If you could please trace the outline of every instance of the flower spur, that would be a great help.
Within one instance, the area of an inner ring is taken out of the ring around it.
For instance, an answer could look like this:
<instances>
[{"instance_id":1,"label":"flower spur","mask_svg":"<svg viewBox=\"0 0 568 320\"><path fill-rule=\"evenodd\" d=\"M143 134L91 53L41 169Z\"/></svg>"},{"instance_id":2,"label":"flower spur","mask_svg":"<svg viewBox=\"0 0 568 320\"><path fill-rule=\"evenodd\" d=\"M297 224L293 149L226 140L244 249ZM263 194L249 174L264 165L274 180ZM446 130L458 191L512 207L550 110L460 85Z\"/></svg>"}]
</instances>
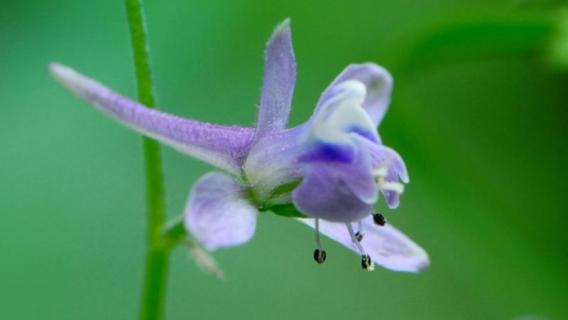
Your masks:
<instances>
[{"instance_id":1,"label":"flower spur","mask_svg":"<svg viewBox=\"0 0 568 320\"><path fill-rule=\"evenodd\" d=\"M426 252L406 236L386 222L383 215L374 213L373 207L382 193L389 208L396 208L408 177L404 161L395 151L383 145L376 129L387 110L392 88L392 78L385 69L372 63L349 65L323 93L311 118L306 122L293 128L287 128L296 77L296 64L292 46L289 19L277 26L268 43L265 54L265 69L256 128L216 125L179 117L147 108L125 97L65 66L55 63L50 65L51 74L72 92L106 114L132 129L225 171L205 174L195 184L191 190L184 214L184 227L207 251L243 244L251 239L255 231L257 214L265 210L293 218L315 229L315 244L314 259L319 263L325 262L326 254L321 245L320 233L332 238L360 255L363 269L372 270L374 262L390 270L416 272L430 264Z\"/></svg>"}]
</instances>

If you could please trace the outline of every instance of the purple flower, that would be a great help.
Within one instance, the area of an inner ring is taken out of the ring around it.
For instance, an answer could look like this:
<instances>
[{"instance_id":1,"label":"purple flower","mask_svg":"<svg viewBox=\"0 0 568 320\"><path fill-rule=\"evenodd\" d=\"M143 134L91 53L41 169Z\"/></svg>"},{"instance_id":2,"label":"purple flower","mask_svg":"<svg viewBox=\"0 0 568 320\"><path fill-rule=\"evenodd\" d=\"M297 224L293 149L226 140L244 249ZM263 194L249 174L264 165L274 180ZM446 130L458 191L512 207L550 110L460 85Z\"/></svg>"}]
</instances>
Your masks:
<instances>
[{"instance_id":1,"label":"purple flower","mask_svg":"<svg viewBox=\"0 0 568 320\"><path fill-rule=\"evenodd\" d=\"M50 71L63 85L104 113L135 130L223 170L206 174L193 186L187 204L184 223L187 230L208 250L240 245L250 240L255 232L256 219L259 212L272 211L280 215L290 216L315 229L316 238L314 259L321 264L327 256L320 243L320 232L361 255L363 269L372 270L374 262L391 270L416 272L430 264L426 252L399 231L385 222L384 217L374 212L373 208L382 192L389 207L396 208L408 177L404 161L395 151L383 145L376 129L388 108L392 87L392 78L384 68L372 63L349 65L323 93L311 118L305 123L293 128L287 128L296 75L296 66L291 40L290 24L287 19L276 29L267 45L264 78L256 128L216 125L182 118L147 108L60 64L51 64Z\"/></svg>"}]
</instances>

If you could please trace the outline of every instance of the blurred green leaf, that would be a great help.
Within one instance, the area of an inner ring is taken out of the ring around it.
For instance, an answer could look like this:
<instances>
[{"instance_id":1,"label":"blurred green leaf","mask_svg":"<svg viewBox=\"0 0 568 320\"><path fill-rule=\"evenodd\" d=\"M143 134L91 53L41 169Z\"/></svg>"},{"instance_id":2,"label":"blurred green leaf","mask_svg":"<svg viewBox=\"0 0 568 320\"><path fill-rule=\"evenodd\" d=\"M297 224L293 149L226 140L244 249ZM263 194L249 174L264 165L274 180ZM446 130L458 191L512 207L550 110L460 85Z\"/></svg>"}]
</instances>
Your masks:
<instances>
[{"instance_id":1,"label":"blurred green leaf","mask_svg":"<svg viewBox=\"0 0 568 320\"><path fill-rule=\"evenodd\" d=\"M503 57L511 55L524 55L543 51L551 35L552 25L550 21L545 19L516 21L512 20L499 20L461 21L430 30L426 32L404 50L398 64L402 73L409 74L422 72L426 69L438 66L474 60Z\"/></svg>"},{"instance_id":2,"label":"blurred green leaf","mask_svg":"<svg viewBox=\"0 0 568 320\"><path fill-rule=\"evenodd\" d=\"M551 38L550 53L549 57L552 63L557 66L564 69L568 69L568 8L564 8L557 13L554 20L554 32Z\"/></svg>"}]
</instances>

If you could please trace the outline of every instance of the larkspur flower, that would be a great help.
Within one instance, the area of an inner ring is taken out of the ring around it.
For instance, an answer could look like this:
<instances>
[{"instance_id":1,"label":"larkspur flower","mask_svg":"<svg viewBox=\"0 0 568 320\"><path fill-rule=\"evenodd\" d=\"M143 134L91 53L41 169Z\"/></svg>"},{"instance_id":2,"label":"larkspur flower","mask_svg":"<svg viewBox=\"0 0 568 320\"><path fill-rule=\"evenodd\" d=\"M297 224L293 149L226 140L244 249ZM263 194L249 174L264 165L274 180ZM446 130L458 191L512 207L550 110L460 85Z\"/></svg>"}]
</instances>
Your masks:
<instances>
[{"instance_id":1,"label":"larkspur flower","mask_svg":"<svg viewBox=\"0 0 568 320\"><path fill-rule=\"evenodd\" d=\"M197 181L191 190L184 216L184 227L205 249L212 250L244 244L254 236L258 212L269 211L293 218L315 229L315 244L314 259L319 263L325 262L326 254L321 245L320 233L332 238L360 255L362 267L367 270L373 270L373 262L391 270L416 272L430 264L426 252L398 230L386 223L383 215L374 212L373 207L382 192L389 207L396 208L405 183L409 181L405 165L401 157L393 150L383 145L376 129L388 108L392 87L392 78L384 68L372 63L349 65L323 93L311 118L306 122L294 128L286 128L290 111L296 76L296 65L291 39L290 23L287 19L275 29L267 45L265 56L265 71L256 128L216 125L183 118L147 108L125 97L63 65L51 63L50 71L63 85L101 111L132 129L223 170L206 174Z\"/></svg>"}]
</instances>

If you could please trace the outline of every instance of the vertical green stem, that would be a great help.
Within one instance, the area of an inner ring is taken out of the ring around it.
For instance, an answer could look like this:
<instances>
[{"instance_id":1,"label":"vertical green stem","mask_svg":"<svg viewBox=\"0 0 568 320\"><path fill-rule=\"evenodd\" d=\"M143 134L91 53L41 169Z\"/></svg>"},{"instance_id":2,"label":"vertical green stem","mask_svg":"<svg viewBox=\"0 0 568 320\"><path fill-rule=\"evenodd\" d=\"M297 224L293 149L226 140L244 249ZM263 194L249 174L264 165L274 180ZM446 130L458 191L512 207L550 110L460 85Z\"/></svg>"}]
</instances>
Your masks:
<instances>
[{"instance_id":1,"label":"vertical green stem","mask_svg":"<svg viewBox=\"0 0 568 320\"><path fill-rule=\"evenodd\" d=\"M147 207L147 247L144 280L140 315L141 319L150 320L163 319L169 260L169 249L164 243L161 233L165 222L164 195L163 178L159 145L155 141L145 138L143 142L145 162ZM150 66L149 51L142 0L125 0L134 59L139 101L149 108L155 107L155 100Z\"/></svg>"}]
</instances>

